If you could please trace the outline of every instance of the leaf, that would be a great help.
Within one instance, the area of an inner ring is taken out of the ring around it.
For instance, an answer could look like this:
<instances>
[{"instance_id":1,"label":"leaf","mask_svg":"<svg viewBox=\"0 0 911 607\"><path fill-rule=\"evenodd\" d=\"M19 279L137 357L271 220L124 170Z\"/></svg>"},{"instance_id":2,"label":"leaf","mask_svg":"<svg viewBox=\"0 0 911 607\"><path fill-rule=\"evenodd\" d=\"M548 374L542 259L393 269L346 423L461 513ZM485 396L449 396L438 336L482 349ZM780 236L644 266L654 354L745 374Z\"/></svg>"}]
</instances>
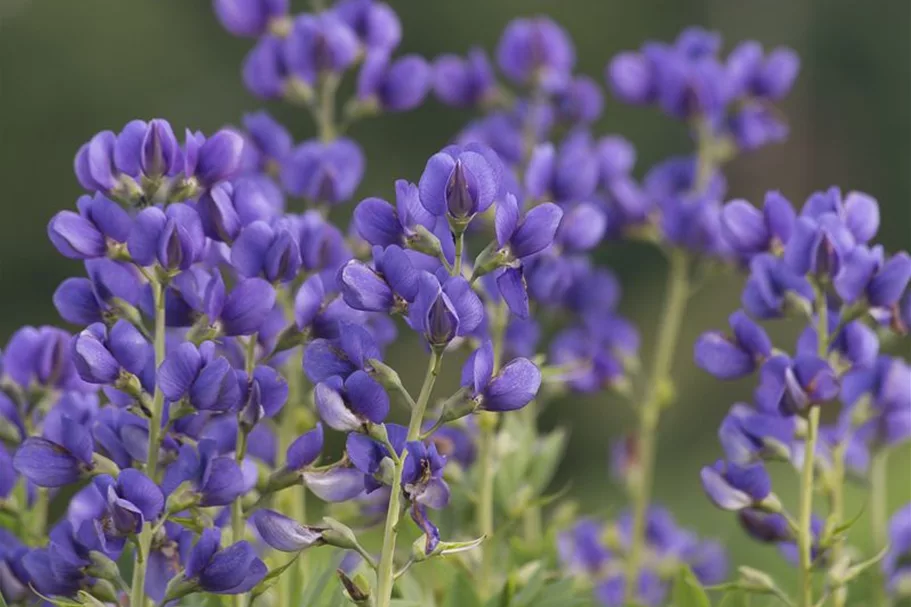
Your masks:
<instances>
[{"instance_id":1,"label":"leaf","mask_svg":"<svg viewBox=\"0 0 911 607\"><path fill-rule=\"evenodd\" d=\"M453 581L446 592L442 606L445 607L481 607L481 601L475 589L475 586L463 571L459 571L455 576Z\"/></svg>"},{"instance_id":2,"label":"leaf","mask_svg":"<svg viewBox=\"0 0 911 607\"><path fill-rule=\"evenodd\" d=\"M837 538L846 532L858 522L864 513L866 508L864 504L854 517L849 520L842 523L833 529L829 538L829 544L836 538Z\"/></svg>"},{"instance_id":3,"label":"leaf","mask_svg":"<svg viewBox=\"0 0 911 607\"><path fill-rule=\"evenodd\" d=\"M672 595L674 607L711 607L711 603L705 590L698 581L689 567L683 566L679 570L674 583Z\"/></svg>"},{"instance_id":4,"label":"leaf","mask_svg":"<svg viewBox=\"0 0 911 607\"><path fill-rule=\"evenodd\" d=\"M879 553L869 559L851 567L847 570L843 582L848 583L860 575L865 571L875 565L886 556L890 549L890 545L886 544Z\"/></svg>"},{"instance_id":5,"label":"leaf","mask_svg":"<svg viewBox=\"0 0 911 607\"><path fill-rule=\"evenodd\" d=\"M551 432L541 440L528 471L528 482L535 490L536 496L546 490L558 468L564 452L568 435L565 429L560 428Z\"/></svg>"}]
</instances>

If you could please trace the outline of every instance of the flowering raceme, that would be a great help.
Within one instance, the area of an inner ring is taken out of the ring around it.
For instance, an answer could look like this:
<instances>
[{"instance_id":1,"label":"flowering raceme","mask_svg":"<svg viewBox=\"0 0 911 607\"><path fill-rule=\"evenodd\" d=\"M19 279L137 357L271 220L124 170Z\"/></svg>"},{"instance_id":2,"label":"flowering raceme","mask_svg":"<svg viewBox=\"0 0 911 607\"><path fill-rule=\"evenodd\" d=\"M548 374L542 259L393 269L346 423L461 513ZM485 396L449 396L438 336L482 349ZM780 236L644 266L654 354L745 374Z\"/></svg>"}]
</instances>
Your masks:
<instances>
[{"instance_id":1,"label":"flowering raceme","mask_svg":"<svg viewBox=\"0 0 911 607\"><path fill-rule=\"evenodd\" d=\"M909 594L907 507L894 516L888 550L867 561L848 545L845 480L869 475L877 504L883 504L885 454L911 436L911 366L887 351L884 336L905 332L911 321L911 257L874 244L881 216L872 196L833 189L812 195L799 211L779 192L769 192L760 211L742 198L727 202L722 165L736 155L785 139L788 130L774 105L790 92L800 65L793 51L744 42L724 57L719 35L693 27L669 44L654 42L609 61L606 86L623 103L651 105L691 126L694 154L666 159L635 178L636 149L622 137L591 132L607 103L596 81L575 71L576 53L568 32L547 16L519 18L506 26L492 60L481 47L434 59L395 53L405 33L392 6L372 0L342 0L312 13L292 14L288 0L213 0L215 17L230 34L255 39L241 69L244 85L258 98L284 100L312 114L316 137L300 142L264 110L213 134L176 130L165 119L137 120L93 136L75 152L74 173L84 195L50 219L46 234L61 255L84 264L86 277L66 278L53 295L54 306L73 330L25 326L8 339L0 370L0 604L192 604L208 595L229 595L233 605L432 605L538 605L592 599L606 607L710 604L703 586L779 596L786 604L817 605L812 574L826 571L825 596L847 606L849 583L879 568L883 592ZM660 414L676 400L671 364L697 275L724 264L748 272L741 307L729 317L730 332L708 331L694 344L695 364L721 380L758 376L752 402L733 404L718 431L724 457L700 472L711 503L736 515L746 533L799 564L799 595L793 602L769 575L744 567L728 582L729 559L722 545L686 529L651 498ZM540 430L540 411L562 396L603 392L633 401L638 427L611 446L611 468L630 504L615 520L574 519L572 506L548 507L561 495L549 493L568 437L564 429ZM482 113L408 177L385 181L396 198L357 197L369 158L347 130L361 120L416 108L431 94L444 104ZM638 360L639 332L618 310L621 283L592 253L618 238L652 243L669 261L666 301L648 369ZM774 491L772 461L801 470L800 510L795 517ZM796 314L808 323L792 349L778 347L760 322ZM427 368L418 391L406 388L399 359L385 351L399 341ZM454 392L442 395L436 380L462 365ZM351 224L342 229L328 218L347 205ZM818 516L813 493L825 492L830 511ZM885 514L877 511L877 543L885 547ZM339 99L345 78L355 81L351 99Z\"/></svg>"}]
</instances>

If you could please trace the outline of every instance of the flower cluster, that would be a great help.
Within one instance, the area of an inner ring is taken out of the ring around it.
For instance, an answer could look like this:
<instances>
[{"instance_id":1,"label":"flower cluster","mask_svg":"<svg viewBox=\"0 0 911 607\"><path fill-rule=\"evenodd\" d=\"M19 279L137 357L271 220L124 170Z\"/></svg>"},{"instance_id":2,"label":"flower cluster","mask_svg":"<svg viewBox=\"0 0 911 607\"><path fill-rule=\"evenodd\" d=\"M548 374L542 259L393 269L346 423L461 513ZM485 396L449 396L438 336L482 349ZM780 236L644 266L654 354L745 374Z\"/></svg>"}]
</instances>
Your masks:
<instances>
[{"instance_id":1,"label":"flower cluster","mask_svg":"<svg viewBox=\"0 0 911 607\"><path fill-rule=\"evenodd\" d=\"M830 577L836 585L846 582L842 573L854 564L846 553L842 492L846 476L867 477L870 465L888 447L911 439L911 367L903 360L881 352L880 335L904 329L899 305L911 279L911 257L904 251L889 256L880 245L872 244L880 223L878 204L872 197L856 191L846 195L836 188L811 195L798 213L779 192L768 193L762 211L739 199L726 204L722 213L723 235L750 271L742 296L743 309L730 316L730 333L708 332L695 345L696 364L720 379L733 379L759 373L752 404L736 403L720 425L719 436L725 458L702 470L703 487L717 507L736 512L748 535L760 541L781 544L790 557L798 556L793 547L798 539L801 568L830 568ZM800 520L793 518L774 494L767 464L773 461L786 461L804 473ZM810 320L791 353L778 349L758 322L790 315L804 316ZM829 495L830 511L826 518L812 516L812 491L815 483ZM835 409L831 423L820 425L820 409ZM811 542L805 535L808 524L812 532Z\"/></svg>"}]
</instances>

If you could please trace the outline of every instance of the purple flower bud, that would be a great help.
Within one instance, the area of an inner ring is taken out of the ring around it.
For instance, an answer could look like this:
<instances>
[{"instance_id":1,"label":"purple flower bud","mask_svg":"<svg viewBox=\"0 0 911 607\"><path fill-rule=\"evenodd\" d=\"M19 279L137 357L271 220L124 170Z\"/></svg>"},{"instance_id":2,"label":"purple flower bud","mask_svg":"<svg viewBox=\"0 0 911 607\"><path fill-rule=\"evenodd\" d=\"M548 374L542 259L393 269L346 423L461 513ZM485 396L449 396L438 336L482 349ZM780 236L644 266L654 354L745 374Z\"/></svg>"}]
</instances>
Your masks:
<instances>
[{"instance_id":1,"label":"purple flower bud","mask_svg":"<svg viewBox=\"0 0 911 607\"><path fill-rule=\"evenodd\" d=\"M777 143L786 140L789 133L789 127L775 113L772 109L760 104L747 104L729 118L728 125L729 130L738 147L743 150L752 151L771 143Z\"/></svg>"},{"instance_id":2,"label":"purple flower bud","mask_svg":"<svg viewBox=\"0 0 911 607\"><path fill-rule=\"evenodd\" d=\"M743 467L735 464L719 460L712 466L703 467L701 473L703 487L708 496L718 508L731 511L739 511L758 504L771 494L771 480L763 465L759 463Z\"/></svg>"},{"instance_id":3,"label":"purple flower bud","mask_svg":"<svg viewBox=\"0 0 911 607\"><path fill-rule=\"evenodd\" d=\"M794 539L788 523L784 516L777 514L772 514L753 509L745 508L737 514L742 527L755 540L766 543L776 543L790 541Z\"/></svg>"},{"instance_id":4,"label":"purple flower bud","mask_svg":"<svg viewBox=\"0 0 911 607\"><path fill-rule=\"evenodd\" d=\"M293 195L303 197L314 202L336 204L350 199L362 179L364 167L364 156L359 146L350 139L339 139L329 143L314 141L305 142L293 150L283 163L281 175L283 186Z\"/></svg>"},{"instance_id":5,"label":"purple flower bud","mask_svg":"<svg viewBox=\"0 0 911 607\"><path fill-rule=\"evenodd\" d=\"M483 321L484 309L478 297L465 279L460 277L449 278L442 286L435 276L427 272L422 272L418 280L418 291L414 302L409 308L409 322L413 329L421 332L430 345L438 347L446 345L457 336L463 336L472 332Z\"/></svg>"},{"instance_id":6,"label":"purple flower bud","mask_svg":"<svg viewBox=\"0 0 911 607\"><path fill-rule=\"evenodd\" d=\"M284 43L284 57L290 73L309 84L315 83L318 76L324 73L341 73L356 60L359 50L359 42L352 29L332 13L327 12L316 16L307 14L300 15L295 19L290 33Z\"/></svg>"},{"instance_id":7,"label":"purple flower bud","mask_svg":"<svg viewBox=\"0 0 911 607\"><path fill-rule=\"evenodd\" d=\"M412 109L421 104L430 86L431 71L426 61L417 55L407 55L392 62L384 52L376 52L367 56L359 76L357 90L357 98L363 102L375 102L382 111L403 111Z\"/></svg>"},{"instance_id":8,"label":"purple flower bud","mask_svg":"<svg viewBox=\"0 0 911 607\"><path fill-rule=\"evenodd\" d=\"M331 10L337 17L351 28L364 45L371 50L390 51L398 46L402 34L400 22L395 12L387 3L370 0L342 0L334 5Z\"/></svg>"},{"instance_id":9,"label":"purple flower bud","mask_svg":"<svg viewBox=\"0 0 911 607\"><path fill-rule=\"evenodd\" d=\"M731 316L729 321L733 332L733 340L717 332L710 332L702 335L695 344L694 352L697 365L721 379L734 379L752 373L764 359L771 355L772 343L765 331L741 311L737 311Z\"/></svg>"},{"instance_id":10,"label":"purple flower bud","mask_svg":"<svg viewBox=\"0 0 911 607\"><path fill-rule=\"evenodd\" d=\"M304 526L290 518L268 509L254 512L251 519L263 541L271 547L280 551L293 553L325 543L322 537L322 529Z\"/></svg>"},{"instance_id":11,"label":"purple flower bud","mask_svg":"<svg viewBox=\"0 0 911 607\"><path fill-rule=\"evenodd\" d=\"M524 84L533 80L540 83L547 89L556 90L562 87L568 80L575 63L575 51L571 41L565 31L553 21L545 17L515 19L507 25L497 47L497 63L507 77L517 83Z\"/></svg>"},{"instance_id":12,"label":"purple flower bud","mask_svg":"<svg viewBox=\"0 0 911 607\"><path fill-rule=\"evenodd\" d=\"M289 69L285 61L283 40L273 36L263 36L250 51L243 62L242 75L245 86L254 94L263 99L276 99L282 97L285 92Z\"/></svg>"},{"instance_id":13,"label":"purple flower bud","mask_svg":"<svg viewBox=\"0 0 911 607\"><path fill-rule=\"evenodd\" d=\"M789 307L789 301L793 299L801 300L808 303L813 297L813 291L808 281L802 276L798 276L781 260L770 254L762 254L755 257L750 264L750 275L742 295L742 305L749 315L762 319L782 317Z\"/></svg>"},{"instance_id":14,"label":"purple flower bud","mask_svg":"<svg viewBox=\"0 0 911 607\"><path fill-rule=\"evenodd\" d=\"M448 213L451 217L462 219L486 211L493 202L499 190L502 170L501 164L493 151L485 146L471 144L463 148L452 146L434 155L429 159L419 182L420 200L426 210L436 216L443 216Z\"/></svg>"},{"instance_id":15,"label":"purple flower bud","mask_svg":"<svg viewBox=\"0 0 911 607\"><path fill-rule=\"evenodd\" d=\"M183 203L175 203L167 206L165 212L155 206L145 209L136 216L133 227L127 240L127 247L134 261L140 265L147 266L156 263L169 270L186 270L202 257L205 245L205 237L199 216L193 208Z\"/></svg>"},{"instance_id":16,"label":"purple flower bud","mask_svg":"<svg viewBox=\"0 0 911 607\"><path fill-rule=\"evenodd\" d=\"M214 0L214 9L216 16L226 30L235 36L254 37L260 36L268 31L271 22L287 15L289 10L289 0Z\"/></svg>"},{"instance_id":17,"label":"purple flower bud","mask_svg":"<svg viewBox=\"0 0 911 607\"><path fill-rule=\"evenodd\" d=\"M224 549L219 549L220 537L220 529L206 528L203 532L187 558L184 574L188 580L194 580L202 591L217 594L241 594L249 591L264 578L268 571L267 567L256 555L254 548L245 541L238 542Z\"/></svg>"},{"instance_id":18,"label":"purple flower bud","mask_svg":"<svg viewBox=\"0 0 911 607\"><path fill-rule=\"evenodd\" d=\"M442 55L435 60L433 68L434 76L433 80L436 96L445 104L457 107L471 107L488 101L495 93L495 75L486 54L480 48L472 48L464 59L456 55Z\"/></svg>"},{"instance_id":19,"label":"purple flower bud","mask_svg":"<svg viewBox=\"0 0 911 607\"><path fill-rule=\"evenodd\" d=\"M446 457L439 454L434 444L428 446L419 441L411 441L406 444L408 454L404 463L402 477L402 487L408 499L415 503L435 509L442 509L448 505L450 497L450 488L443 479L443 469L446 463Z\"/></svg>"},{"instance_id":20,"label":"purple flower bud","mask_svg":"<svg viewBox=\"0 0 911 607\"><path fill-rule=\"evenodd\" d=\"M169 123L161 119L153 119L148 125L141 142L140 166L144 174L148 176L155 176L168 175L177 166L179 155L179 148L177 140Z\"/></svg>"}]
</instances>

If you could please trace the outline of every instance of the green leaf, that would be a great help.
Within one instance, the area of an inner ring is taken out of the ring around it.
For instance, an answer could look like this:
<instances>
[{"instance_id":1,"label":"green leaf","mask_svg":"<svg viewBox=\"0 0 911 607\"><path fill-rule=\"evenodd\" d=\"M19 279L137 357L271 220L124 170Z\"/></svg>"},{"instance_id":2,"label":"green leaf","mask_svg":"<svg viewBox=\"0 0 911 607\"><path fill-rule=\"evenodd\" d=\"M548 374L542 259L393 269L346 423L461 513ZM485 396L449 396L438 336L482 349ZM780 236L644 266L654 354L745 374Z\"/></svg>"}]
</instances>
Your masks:
<instances>
[{"instance_id":1,"label":"green leaf","mask_svg":"<svg viewBox=\"0 0 911 607\"><path fill-rule=\"evenodd\" d=\"M565 448L568 434L565 429L560 428L551 432L540 441L539 446L529 469L528 482L535 490L536 495L542 494L550 483L561 461Z\"/></svg>"},{"instance_id":2,"label":"green leaf","mask_svg":"<svg viewBox=\"0 0 911 607\"><path fill-rule=\"evenodd\" d=\"M459 571L455 576L446 593L441 607L481 607L481 600L476 592L474 584L463 571Z\"/></svg>"},{"instance_id":3,"label":"green leaf","mask_svg":"<svg viewBox=\"0 0 911 607\"><path fill-rule=\"evenodd\" d=\"M675 580L672 594L673 596L673 603L675 607L711 607L711 603L705 590L688 567L684 566L679 570Z\"/></svg>"}]
</instances>

